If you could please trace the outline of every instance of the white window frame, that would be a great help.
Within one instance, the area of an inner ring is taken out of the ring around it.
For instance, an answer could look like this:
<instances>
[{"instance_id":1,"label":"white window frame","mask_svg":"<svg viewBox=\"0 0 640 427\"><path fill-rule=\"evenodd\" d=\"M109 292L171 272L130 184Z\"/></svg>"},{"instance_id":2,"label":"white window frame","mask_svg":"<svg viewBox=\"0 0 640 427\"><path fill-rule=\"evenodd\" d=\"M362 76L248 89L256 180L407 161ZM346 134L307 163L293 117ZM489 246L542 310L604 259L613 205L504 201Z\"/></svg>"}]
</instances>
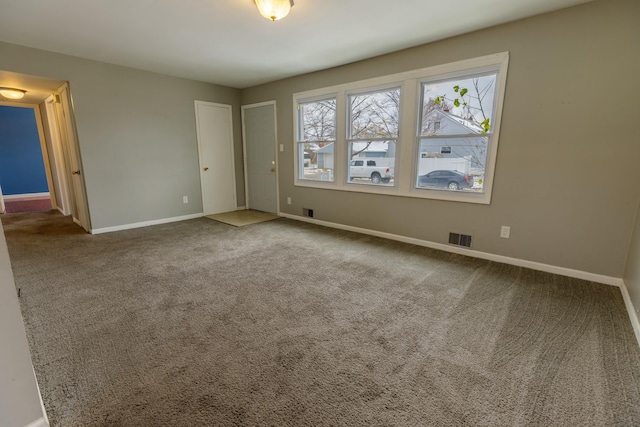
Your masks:
<instances>
[{"instance_id":1,"label":"white window frame","mask_svg":"<svg viewBox=\"0 0 640 427\"><path fill-rule=\"evenodd\" d=\"M344 170L344 186L372 186L376 188L386 187L391 188L396 187L396 181L394 177L394 185L365 183L355 183L349 180L349 172L350 158L349 147L350 143L364 141L359 138L351 138L351 113L348 100L352 96L364 95L374 93L382 92L386 90L397 89L400 91L400 96L401 104L398 111L399 123L398 135L394 138L375 138L370 140L387 141L395 140L396 159L394 162L394 170L397 169L400 147L401 130L403 114L402 101L404 94L404 87L403 82L396 81L390 84L378 85L372 87L368 87L345 91L345 106L346 124L343 136L345 140L344 149L344 153L346 162L341 166Z\"/></svg>"},{"instance_id":2,"label":"white window frame","mask_svg":"<svg viewBox=\"0 0 640 427\"><path fill-rule=\"evenodd\" d=\"M302 132L300 128L300 108L301 104L322 101L336 98L336 123L335 127L336 133L336 138L333 142L334 146L334 164L336 161L337 153L336 153L338 133L338 127L339 99L336 93L329 92L321 95L298 100L294 104L294 167L295 181L296 185L323 187L332 186L336 180L336 166L334 168L332 181L316 180L306 179L300 178L299 148L301 144L315 142L319 141L305 141L301 140ZM306 184L298 184L298 182L304 183ZM312 183L315 185L308 185Z\"/></svg>"},{"instance_id":3,"label":"white window frame","mask_svg":"<svg viewBox=\"0 0 640 427\"><path fill-rule=\"evenodd\" d=\"M492 193L508 67L509 52L494 54L381 77L293 94L294 170L294 185L302 187L321 188L336 190L472 203L490 204ZM419 142L417 137L420 109L420 91L422 82L450 79L476 74L485 72L497 72L495 108L487 154L483 192L447 191L434 189L416 188L417 174L419 158ZM401 87L401 97L399 133L396 145L396 166L393 186L377 185L349 185L348 180L348 143L347 136L348 116L347 99L350 94L369 91L375 91L387 87ZM336 96L336 140L334 144L334 178L332 182L299 179L298 129L299 125L298 105L302 103Z\"/></svg>"}]
</instances>

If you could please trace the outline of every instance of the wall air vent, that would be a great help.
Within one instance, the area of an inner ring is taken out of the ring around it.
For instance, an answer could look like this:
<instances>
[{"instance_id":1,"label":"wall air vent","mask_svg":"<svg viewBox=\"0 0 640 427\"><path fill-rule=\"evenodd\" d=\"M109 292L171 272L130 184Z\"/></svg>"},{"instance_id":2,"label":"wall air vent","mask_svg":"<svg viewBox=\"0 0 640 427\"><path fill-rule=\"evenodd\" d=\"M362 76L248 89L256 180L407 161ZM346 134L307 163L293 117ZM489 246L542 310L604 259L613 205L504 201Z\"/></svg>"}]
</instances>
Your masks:
<instances>
[{"instance_id":1,"label":"wall air vent","mask_svg":"<svg viewBox=\"0 0 640 427\"><path fill-rule=\"evenodd\" d=\"M471 248L472 240L472 236L463 234L449 232L449 239L448 243L451 244L466 247Z\"/></svg>"}]
</instances>

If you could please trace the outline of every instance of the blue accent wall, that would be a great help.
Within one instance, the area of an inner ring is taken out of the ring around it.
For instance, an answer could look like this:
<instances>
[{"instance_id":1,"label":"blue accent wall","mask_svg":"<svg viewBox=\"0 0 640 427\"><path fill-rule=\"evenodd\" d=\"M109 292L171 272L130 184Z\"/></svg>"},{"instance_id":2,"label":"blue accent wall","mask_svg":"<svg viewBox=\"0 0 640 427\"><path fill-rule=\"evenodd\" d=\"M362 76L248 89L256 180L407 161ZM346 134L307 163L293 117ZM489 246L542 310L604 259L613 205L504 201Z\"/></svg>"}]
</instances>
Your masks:
<instances>
[{"instance_id":1,"label":"blue accent wall","mask_svg":"<svg viewBox=\"0 0 640 427\"><path fill-rule=\"evenodd\" d=\"M31 108L0 106L0 183L3 195L10 195L49 192L34 110Z\"/></svg>"}]
</instances>

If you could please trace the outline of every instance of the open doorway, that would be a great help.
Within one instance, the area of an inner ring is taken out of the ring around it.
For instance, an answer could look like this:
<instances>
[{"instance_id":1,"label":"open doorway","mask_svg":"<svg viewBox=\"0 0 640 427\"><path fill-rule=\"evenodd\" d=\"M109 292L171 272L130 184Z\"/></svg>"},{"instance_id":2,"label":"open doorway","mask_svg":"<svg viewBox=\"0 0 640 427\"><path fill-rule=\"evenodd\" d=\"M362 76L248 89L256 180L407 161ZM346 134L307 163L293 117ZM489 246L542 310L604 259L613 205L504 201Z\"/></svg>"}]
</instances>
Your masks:
<instances>
[{"instance_id":1,"label":"open doorway","mask_svg":"<svg viewBox=\"0 0 640 427\"><path fill-rule=\"evenodd\" d=\"M0 213L19 213L50 210L53 206L50 193L49 175L45 165L46 150L43 150L42 135L35 109L28 106L16 106L0 105L0 200Z\"/></svg>"},{"instance_id":2,"label":"open doorway","mask_svg":"<svg viewBox=\"0 0 640 427\"><path fill-rule=\"evenodd\" d=\"M21 189L17 192L12 184L4 184L8 180L18 180L18 174L8 178L0 176L0 184L3 188L4 197L0 195L0 207L4 203L4 210L11 211L15 208L12 198L21 199L20 211L56 209L66 216L70 215L75 223L90 232L90 224L83 173L78 144L74 113L69 83L64 81L54 80L4 71L0 70L0 86L19 88L26 92L22 100L8 100L0 97L0 107L12 107L16 109L30 110L35 117L41 156L39 162L44 168L46 187ZM30 179L23 176L36 169L22 167L22 185ZM49 199L51 206L47 208L46 199ZM0 147L0 157L5 154Z\"/></svg>"}]
</instances>

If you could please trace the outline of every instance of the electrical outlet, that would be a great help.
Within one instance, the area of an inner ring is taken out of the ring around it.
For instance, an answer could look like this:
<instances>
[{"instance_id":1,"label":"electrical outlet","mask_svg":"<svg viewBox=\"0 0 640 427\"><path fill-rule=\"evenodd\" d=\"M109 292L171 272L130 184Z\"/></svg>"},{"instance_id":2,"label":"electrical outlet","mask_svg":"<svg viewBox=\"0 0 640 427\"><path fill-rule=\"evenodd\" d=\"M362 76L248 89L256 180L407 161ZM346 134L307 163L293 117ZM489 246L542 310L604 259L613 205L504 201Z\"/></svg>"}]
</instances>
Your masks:
<instances>
[{"instance_id":1,"label":"electrical outlet","mask_svg":"<svg viewBox=\"0 0 640 427\"><path fill-rule=\"evenodd\" d=\"M290 205L292 204L292 200L291 197L287 197L287 204Z\"/></svg>"},{"instance_id":2,"label":"electrical outlet","mask_svg":"<svg viewBox=\"0 0 640 427\"><path fill-rule=\"evenodd\" d=\"M279 151L282 152L284 151L284 144L280 144L279 147Z\"/></svg>"},{"instance_id":3,"label":"electrical outlet","mask_svg":"<svg viewBox=\"0 0 640 427\"><path fill-rule=\"evenodd\" d=\"M188 196L183 196L183 203L186 204L188 203Z\"/></svg>"},{"instance_id":4,"label":"electrical outlet","mask_svg":"<svg viewBox=\"0 0 640 427\"><path fill-rule=\"evenodd\" d=\"M503 238L508 239L510 236L510 226L502 226L501 229L500 233L500 237Z\"/></svg>"}]
</instances>

